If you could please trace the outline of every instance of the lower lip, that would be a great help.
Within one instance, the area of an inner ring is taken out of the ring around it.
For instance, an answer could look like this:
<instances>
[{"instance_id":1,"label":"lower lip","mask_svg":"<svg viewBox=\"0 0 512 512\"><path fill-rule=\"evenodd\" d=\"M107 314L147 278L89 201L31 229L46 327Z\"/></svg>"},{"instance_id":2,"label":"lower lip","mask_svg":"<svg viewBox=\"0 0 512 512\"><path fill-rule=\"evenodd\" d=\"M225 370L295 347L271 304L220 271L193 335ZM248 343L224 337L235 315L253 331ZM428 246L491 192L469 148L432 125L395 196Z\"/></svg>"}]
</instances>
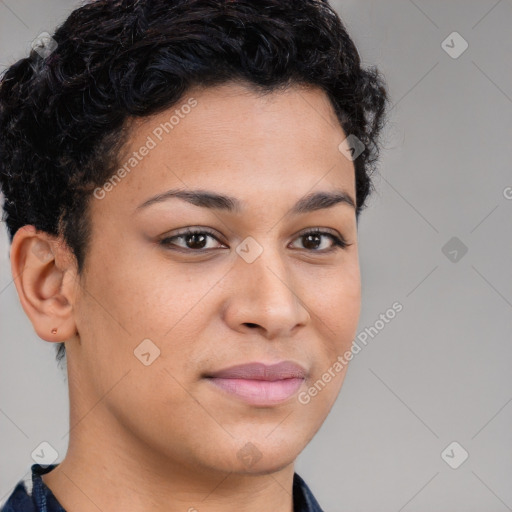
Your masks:
<instances>
[{"instance_id":1,"label":"lower lip","mask_svg":"<svg viewBox=\"0 0 512 512\"><path fill-rule=\"evenodd\" d=\"M292 397L298 390L304 381L304 378L292 378L273 381L241 379L237 378L208 378L214 385L252 405L272 405L281 403Z\"/></svg>"}]
</instances>

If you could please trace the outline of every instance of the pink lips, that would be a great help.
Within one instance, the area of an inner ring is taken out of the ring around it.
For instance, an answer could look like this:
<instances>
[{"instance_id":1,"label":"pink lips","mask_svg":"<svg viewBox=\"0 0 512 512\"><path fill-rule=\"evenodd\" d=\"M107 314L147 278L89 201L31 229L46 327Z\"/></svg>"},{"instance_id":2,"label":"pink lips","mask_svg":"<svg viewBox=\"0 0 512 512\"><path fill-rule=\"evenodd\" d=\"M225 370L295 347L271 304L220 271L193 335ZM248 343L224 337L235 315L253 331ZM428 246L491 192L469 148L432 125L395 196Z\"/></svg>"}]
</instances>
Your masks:
<instances>
[{"instance_id":1,"label":"pink lips","mask_svg":"<svg viewBox=\"0 0 512 512\"><path fill-rule=\"evenodd\" d=\"M239 398L252 405L268 406L283 402L295 394L302 384L307 372L300 366L288 360L280 363L268 366L262 363L252 363L234 366L207 376L208 380L217 387Z\"/></svg>"}]
</instances>

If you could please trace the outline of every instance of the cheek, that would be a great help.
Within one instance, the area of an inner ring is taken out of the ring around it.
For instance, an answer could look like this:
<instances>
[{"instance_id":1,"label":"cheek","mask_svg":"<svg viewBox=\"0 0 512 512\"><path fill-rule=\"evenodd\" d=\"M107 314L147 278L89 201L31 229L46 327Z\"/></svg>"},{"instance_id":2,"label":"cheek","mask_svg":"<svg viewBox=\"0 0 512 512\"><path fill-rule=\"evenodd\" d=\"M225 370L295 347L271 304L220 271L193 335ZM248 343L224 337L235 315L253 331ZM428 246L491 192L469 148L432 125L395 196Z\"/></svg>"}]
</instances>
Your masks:
<instances>
[{"instance_id":1,"label":"cheek","mask_svg":"<svg viewBox=\"0 0 512 512\"><path fill-rule=\"evenodd\" d=\"M333 405L342 387L348 366L346 362L341 363L340 358L351 349L353 340L356 336L360 313L360 306L361 298L360 283L357 273L349 278L340 280L336 287L332 284L320 297L316 310L317 318L313 320L320 334L320 342L312 356L313 363L310 376L306 384L305 389L298 398L300 403L308 413L308 418L315 419L316 425L315 429L319 428Z\"/></svg>"},{"instance_id":2,"label":"cheek","mask_svg":"<svg viewBox=\"0 0 512 512\"><path fill-rule=\"evenodd\" d=\"M96 319L97 333L118 333L117 339L131 338L132 342L153 336L159 339L176 322L188 302L184 288L182 275L174 275L170 280L168 276L155 275L157 269L146 258L114 253L110 256L106 254L101 263L96 265L87 282L84 300L85 309L84 314ZM146 265L141 262L147 261Z\"/></svg>"},{"instance_id":3,"label":"cheek","mask_svg":"<svg viewBox=\"0 0 512 512\"><path fill-rule=\"evenodd\" d=\"M328 281L322 290L318 290L314 299L318 325L328 346L328 350L331 356L339 354L341 350L345 350L349 346L356 334L361 308L361 289L359 271L357 268L352 271L333 278Z\"/></svg>"},{"instance_id":4,"label":"cheek","mask_svg":"<svg viewBox=\"0 0 512 512\"><path fill-rule=\"evenodd\" d=\"M358 324L360 315L361 305L361 298L360 287L358 286L350 290L345 289L340 292L339 301L339 308L331 313L333 317L334 327L335 332L339 332L339 338L340 349L349 346L356 334Z\"/></svg>"}]
</instances>

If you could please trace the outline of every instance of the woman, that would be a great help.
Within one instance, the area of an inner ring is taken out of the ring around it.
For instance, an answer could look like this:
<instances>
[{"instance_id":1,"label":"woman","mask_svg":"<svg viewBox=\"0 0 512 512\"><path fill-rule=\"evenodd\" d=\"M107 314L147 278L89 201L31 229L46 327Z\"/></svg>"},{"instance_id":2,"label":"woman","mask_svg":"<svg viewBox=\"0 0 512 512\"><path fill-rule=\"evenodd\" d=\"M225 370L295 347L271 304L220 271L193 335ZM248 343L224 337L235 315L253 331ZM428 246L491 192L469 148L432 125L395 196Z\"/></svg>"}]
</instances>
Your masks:
<instances>
[{"instance_id":1,"label":"woman","mask_svg":"<svg viewBox=\"0 0 512 512\"><path fill-rule=\"evenodd\" d=\"M54 34L39 41L30 55L8 68L0 85L0 181L5 198L4 217L10 233L12 271L20 301L40 338L56 344L58 360L66 357L70 400L69 451L58 465L50 458L51 446L36 452L31 493L20 481L3 510L72 511L106 510L155 511L321 511L320 505L294 468L295 459L320 428L340 391L346 368L339 355L349 352L359 319L360 303L357 222L369 193L387 99L384 81L376 69L362 69L356 48L331 6L322 1L98 0L76 9Z\"/></svg>"}]
</instances>

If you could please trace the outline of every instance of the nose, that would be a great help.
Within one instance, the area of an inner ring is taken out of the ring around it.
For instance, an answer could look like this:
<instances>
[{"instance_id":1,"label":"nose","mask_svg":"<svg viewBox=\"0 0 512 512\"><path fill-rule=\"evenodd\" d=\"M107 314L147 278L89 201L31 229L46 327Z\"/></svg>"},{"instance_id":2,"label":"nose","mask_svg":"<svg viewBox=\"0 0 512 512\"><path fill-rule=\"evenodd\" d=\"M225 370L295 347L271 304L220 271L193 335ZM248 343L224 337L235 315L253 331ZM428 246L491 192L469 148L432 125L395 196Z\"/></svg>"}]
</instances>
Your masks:
<instances>
[{"instance_id":1,"label":"nose","mask_svg":"<svg viewBox=\"0 0 512 512\"><path fill-rule=\"evenodd\" d=\"M267 248L251 264L239 257L235 262L235 266L230 273L230 294L225 312L225 320L232 329L241 332L251 329L259 329L263 335L269 339L288 337L300 326L304 326L308 323L310 316L308 309L301 296L304 292L300 287L299 281L278 251Z\"/></svg>"}]
</instances>

